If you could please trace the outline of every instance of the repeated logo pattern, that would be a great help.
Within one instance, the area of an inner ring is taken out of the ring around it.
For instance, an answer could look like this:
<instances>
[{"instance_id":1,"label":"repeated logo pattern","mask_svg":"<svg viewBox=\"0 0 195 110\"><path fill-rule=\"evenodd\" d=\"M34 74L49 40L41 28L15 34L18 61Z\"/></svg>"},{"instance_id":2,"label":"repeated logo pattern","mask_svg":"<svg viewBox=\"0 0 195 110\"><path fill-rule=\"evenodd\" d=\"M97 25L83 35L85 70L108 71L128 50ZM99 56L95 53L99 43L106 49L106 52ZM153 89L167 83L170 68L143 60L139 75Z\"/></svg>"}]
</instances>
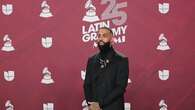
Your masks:
<instances>
[{"instance_id":1,"label":"repeated logo pattern","mask_svg":"<svg viewBox=\"0 0 195 110\"><path fill-rule=\"evenodd\" d=\"M103 27L107 27L111 28L114 34L114 42L116 46L121 46L125 49L125 45L129 45L128 43L130 35L128 37L127 31L132 28L128 23L128 19L131 14L132 13L128 13L129 1L127 0L83 0L82 9L83 9L82 14L79 19L82 24L81 26L76 28L81 30L80 36L81 36L79 40L84 44L80 45L92 44L90 48L97 48L96 40L97 38L97 32L99 28ZM162 55L163 58L165 58L167 54L166 53L171 51L175 49L172 42L171 37L168 32L161 32L156 37L156 42L153 42L155 46L152 50ZM2 43L0 49L1 47L1 52L6 54L7 56L14 55L18 48L14 42L14 34L6 33L1 31L0 34L1 35L0 39ZM41 78L39 84L44 87L52 87L57 85L58 80L55 79L55 68L49 67L45 64L40 71L40 76ZM39 3L40 11L36 16L45 20L51 19L56 17L52 5L52 1L44 0ZM174 74L169 67L164 67L160 65L155 72L155 76L158 80L164 84L166 84L166 81L172 80L173 74ZM51 50L53 46L59 46L56 44L54 44L54 40L59 38L49 35L41 36L39 40L39 47L49 51ZM10 85L13 85L15 80L21 75L11 68L3 68L2 74L4 81ZM156 12L162 16L166 16L171 13L172 5L168 1L164 0L164 3L160 3L156 4L156 10L154 10L154 14ZM2 13L0 13L4 16L11 18L13 13L17 13L14 3L3 3L1 7ZM168 110L171 100L167 99L164 97L159 96L157 102L151 102L157 104L152 106L158 107L158 110ZM0 103L4 103L4 110L17 110L17 106L24 106L22 105L16 105L15 99L11 99L7 97L4 102L0 100ZM41 100L42 110L57 110L56 101L48 100L49 101ZM134 102L128 98L124 104L125 110L134 110ZM83 68L79 68L80 73L78 72L77 76L79 76L82 84L85 79L86 71L83 66ZM79 106L83 110L88 110L87 101L82 97L80 105L74 105ZM133 84L140 82L134 82L134 75L130 75L128 82L128 90L130 90ZM129 67L132 69L134 67L131 67L133 64ZM134 72L129 74L135 74ZM126 93L130 96L131 94ZM69 16L74 13L71 13Z\"/></svg>"}]
</instances>

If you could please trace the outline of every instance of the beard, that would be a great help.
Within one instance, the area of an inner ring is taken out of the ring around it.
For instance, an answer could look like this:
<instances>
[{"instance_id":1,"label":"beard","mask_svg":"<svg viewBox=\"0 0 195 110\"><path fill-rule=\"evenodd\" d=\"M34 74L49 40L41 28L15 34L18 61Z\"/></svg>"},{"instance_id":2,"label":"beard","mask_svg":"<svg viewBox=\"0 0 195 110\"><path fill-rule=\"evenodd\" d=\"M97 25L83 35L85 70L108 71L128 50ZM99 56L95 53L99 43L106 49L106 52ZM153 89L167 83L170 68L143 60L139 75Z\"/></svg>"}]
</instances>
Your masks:
<instances>
[{"instance_id":1,"label":"beard","mask_svg":"<svg viewBox=\"0 0 195 110\"><path fill-rule=\"evenodd\" d=\"M98 47L101 53L106 53L110 50L111 46L111 42L109 42L99 41L98 43Z\"/></svg>"}]
</instances>

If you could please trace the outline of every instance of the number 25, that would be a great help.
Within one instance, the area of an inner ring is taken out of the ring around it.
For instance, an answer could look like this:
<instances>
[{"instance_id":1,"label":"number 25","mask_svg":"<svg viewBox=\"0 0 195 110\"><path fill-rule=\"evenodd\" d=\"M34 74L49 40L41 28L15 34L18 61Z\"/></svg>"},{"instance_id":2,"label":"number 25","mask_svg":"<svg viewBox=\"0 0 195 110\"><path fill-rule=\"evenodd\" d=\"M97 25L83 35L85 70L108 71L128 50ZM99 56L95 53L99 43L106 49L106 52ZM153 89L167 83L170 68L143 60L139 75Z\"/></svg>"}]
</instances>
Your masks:
<instances>
[{"instance_id":1,"label":"number 25","mask_svg":"<svg viewBox=\"0 0 195 110\"><path fill-rule=\"evenodd\" d=\"M127 7L127 2L117 3L116 4L116 0L102 0L101 3L103 5L109 3L109 4L108 6L102 14L101 17L102 20L108 20L106 19L116 18L112 20L113 24L118 25L123 25L127 20L127 13L124 11L119 11L119 9ZM118 18L116 17L120 17L120 19Z\"/></svg>"}]
</instances>

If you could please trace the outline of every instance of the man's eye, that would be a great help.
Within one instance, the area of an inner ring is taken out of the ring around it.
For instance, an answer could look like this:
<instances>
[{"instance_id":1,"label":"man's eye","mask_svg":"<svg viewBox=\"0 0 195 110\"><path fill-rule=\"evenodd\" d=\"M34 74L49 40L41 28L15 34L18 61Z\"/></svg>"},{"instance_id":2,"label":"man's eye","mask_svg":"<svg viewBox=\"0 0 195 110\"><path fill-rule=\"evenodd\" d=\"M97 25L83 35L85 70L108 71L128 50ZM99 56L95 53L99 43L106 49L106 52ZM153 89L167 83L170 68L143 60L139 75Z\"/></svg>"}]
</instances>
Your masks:
<instances>
[{"instance_id":1,"label":"man's eye","mask_svg":"<svg viewBox=\"0 0 195 110\"><path fill-rule=\"evenodd\" d=\"M103 36L104 38L107 37L105 34Z\"/></svg>"},{"instance_id":2,"label":"man's eye","mask_svg":"<svg viewBox=\"0 0 195 110\"><path fill-rule=\"evenodd\" d=\"M97 36L100 36L100 34L97 34Z\"/></svg>"}]
</instances>

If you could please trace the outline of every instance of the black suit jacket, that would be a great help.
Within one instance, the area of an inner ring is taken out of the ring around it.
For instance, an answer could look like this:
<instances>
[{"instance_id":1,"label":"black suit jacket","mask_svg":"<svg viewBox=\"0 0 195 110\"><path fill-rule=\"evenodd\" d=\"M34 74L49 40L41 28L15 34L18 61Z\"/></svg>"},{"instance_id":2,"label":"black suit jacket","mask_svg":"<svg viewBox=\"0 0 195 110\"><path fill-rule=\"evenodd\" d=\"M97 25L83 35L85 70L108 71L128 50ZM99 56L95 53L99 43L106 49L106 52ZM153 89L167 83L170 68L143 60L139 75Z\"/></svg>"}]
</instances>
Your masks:
<instances>
[{"instance_id":1,"label":"black suit jacket","mask_svg":"<svg viewBox=\"0 0 195 110\"><path fill-rule=\"evenodd\" d=\"M89 58L87 64L85 81L84 82L84 90L85 98L87 102L99 102L100 106L103 110L124 110L124 95L128 82L129 69L128 66L128 58L124 56L113 50L110 52L109 53L107 59L110 61L107 63L105 68L101 68L101 66L99 62L100 56L100 54L99 53Z\"/></svg>"}]
</instances>

